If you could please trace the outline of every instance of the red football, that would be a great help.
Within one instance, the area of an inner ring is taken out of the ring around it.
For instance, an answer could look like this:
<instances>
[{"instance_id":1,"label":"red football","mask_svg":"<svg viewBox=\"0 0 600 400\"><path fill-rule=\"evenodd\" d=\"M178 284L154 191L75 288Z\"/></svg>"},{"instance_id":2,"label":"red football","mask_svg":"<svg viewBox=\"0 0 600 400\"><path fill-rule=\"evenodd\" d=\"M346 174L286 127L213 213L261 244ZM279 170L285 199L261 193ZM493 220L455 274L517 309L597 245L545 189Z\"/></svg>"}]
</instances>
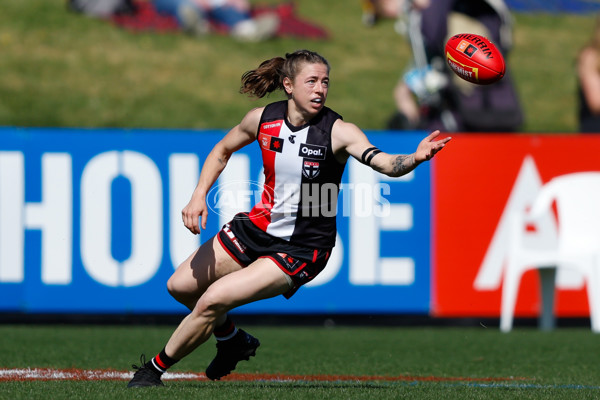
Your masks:
<instances>
[{"instance_id":1,"label":"red football","mask_svg":"<svg viewBox=\"0 0 600 400\"><path fill-rule=\"evenodd\" d=\"M494 83L501 79L505 73L505 64L503 56L493 43L483 36L467 33L463 33L452 36L447 42L445 47L446 59L449 66L460 78L473 83L482 85Z\"/></svg>"}]
</instances>

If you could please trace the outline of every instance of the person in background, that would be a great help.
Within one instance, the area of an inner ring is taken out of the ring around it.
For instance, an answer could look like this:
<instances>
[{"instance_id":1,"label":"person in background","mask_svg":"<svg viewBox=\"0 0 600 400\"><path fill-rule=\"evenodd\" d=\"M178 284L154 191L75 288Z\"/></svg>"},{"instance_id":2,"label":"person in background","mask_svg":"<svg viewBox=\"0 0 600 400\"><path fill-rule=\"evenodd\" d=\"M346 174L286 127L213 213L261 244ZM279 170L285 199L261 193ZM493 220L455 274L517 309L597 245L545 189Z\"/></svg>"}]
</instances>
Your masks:
<instances>
[{"instance_id":1,"label":"person in background","mask_svg":"<svg viewBox=\"0 0 600 400\"><path fill-rule=\"evenodd\" d=\"M591 40L579 53L577 61L577 77L579 102L578 119L580 132L589 133L593 132L600 133L600 15L597 16L595 25Z\"/></svg>"},{"instance_id":2,"label":"person in background","mask_svg":"<svg viewBox=\"0 0 600 400\"><path fill-rule=\"evenodd\" d=\"M133 0L66 0L67 9L70 11L87 15L92 17L107 18L114 15L131 15L136 13L137 9L136 5Z\"/></svg>"},{"instance_id":3,"label":"person in background","mask_svg":"<svg viewBox=\"0 0 600 400\"><path fill-rule=\"evenodd\" d=\"M325 106L330 82L328 61L317 53L307 50L299 50L291 54L266 60L255 69L243 74L241 92L259 98L278 90L283 90L287 98L249 111L238 125L228 132L207 157L191 199L182 212L183 223L192 233L197 234L206 227L208 212L206 197L234 152L255 142L260 146L264 166L265 182L261 200L248 212L240 212L215 236L206 241L178 267L166 285L172 296L190 310L161 351L147 363L144 355L128 387L161 386L163 373L214 335L217 340L217 354L205 371L210 380L219 380L236 368L238 362L254 356L260 344L259 340L236 326L227 314L231 309L253 302L280 295L289 298L303 285L313 279L325 268L336 240L337 199L342 176L348 159L352 157L376 171L392 177L405 175L443 149L451 138L436 139L441 132L435 131L423 139L412 154L391 154L383 152L371 144L365 133L352 123L344 122L339 114Z\"/></svg>"},{"instance_id":4,"label":"person in background","mask_svg":"<svg viewBox=\"0 0 600 400\"><path fill-rule=\"evenodd\" d=\"M401 8L403 0L361 0L362 16L362 22L367 26L372 26L382 19L391 19L398 18L401 12Z\"/></svg>"},{"instance_id":5,"label":"person in background","mask_svg":"<svg viewBox=\"0 0 600 400\"><path fill-rule=\"evenodd\" d=\"M253 18L251 14L250 5L247 0L152 0L155 8L160 13L174 16L184 31L195 36L204 36L213 29L219 29L224 31L240 41L256 42L275 37L279 24L279 17L274 13L263 13Z\"/></svg>"}]
</instances>

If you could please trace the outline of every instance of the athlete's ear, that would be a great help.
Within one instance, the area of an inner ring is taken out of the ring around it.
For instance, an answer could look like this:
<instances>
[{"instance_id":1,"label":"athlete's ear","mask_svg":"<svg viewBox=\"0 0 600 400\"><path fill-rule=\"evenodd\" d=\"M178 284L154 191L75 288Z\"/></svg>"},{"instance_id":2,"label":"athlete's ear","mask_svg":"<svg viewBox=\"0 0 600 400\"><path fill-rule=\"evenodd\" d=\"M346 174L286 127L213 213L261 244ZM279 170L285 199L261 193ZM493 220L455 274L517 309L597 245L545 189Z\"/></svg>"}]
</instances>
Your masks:
<instances>
[{"instance_id":1,"label":"athlete's ear","mask_svg":"<svg viewBox=\"0 0 600 400\"><path fill-rule=\"evenodd\" d=\"M288 77L284 77L283 82L284 89L287 95L291 95L292 93L292 89L293 85L291 79Z\"/></svg>"}]
</instances>

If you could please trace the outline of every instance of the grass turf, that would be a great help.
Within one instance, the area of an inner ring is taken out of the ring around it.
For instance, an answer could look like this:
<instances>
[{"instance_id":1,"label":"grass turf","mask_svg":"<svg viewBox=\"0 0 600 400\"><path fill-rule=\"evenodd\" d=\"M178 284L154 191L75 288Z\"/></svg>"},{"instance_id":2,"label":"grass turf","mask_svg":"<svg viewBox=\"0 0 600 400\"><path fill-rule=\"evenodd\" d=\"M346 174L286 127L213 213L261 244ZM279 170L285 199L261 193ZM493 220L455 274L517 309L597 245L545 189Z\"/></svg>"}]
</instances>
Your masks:
<instances>
[{"instance_id":1,"label":"grass turf","mask_svg":"<svg viewBox=\"0 0 600 400\"><path fill-rule=\"evenodd\" d=\"M496 328L356 327L278 327L252 326L247 329L259 338L262 344L255 359L238 364L237 373L277 373L295 375L409 376L416 378L398 381L369 380L365 381L293 381L287 382L259 381L168 381L166 387L147 390L128 390L124 381L6 381L0 383L0 399L48 398L59 399L146 398L150 394L156 398L267 399L308 399L437 398L491 399L596 398L600 395L598 379L600 367L595 356L600 349L598 337L585 328L562 328L552 332L543 332L533 329L518 329L508 334L501 334ZM138 363L140 352L152 357L164 344L174 328L162 326L45 326L16 325L0 327L1 368L59 368L129 370L132 363ZM174 367L171 372L193 371L202 373L214 354L214 343L207 343ZM486 382L486 378L511 378L515 380Z\"/></svg>"}]
</instances>

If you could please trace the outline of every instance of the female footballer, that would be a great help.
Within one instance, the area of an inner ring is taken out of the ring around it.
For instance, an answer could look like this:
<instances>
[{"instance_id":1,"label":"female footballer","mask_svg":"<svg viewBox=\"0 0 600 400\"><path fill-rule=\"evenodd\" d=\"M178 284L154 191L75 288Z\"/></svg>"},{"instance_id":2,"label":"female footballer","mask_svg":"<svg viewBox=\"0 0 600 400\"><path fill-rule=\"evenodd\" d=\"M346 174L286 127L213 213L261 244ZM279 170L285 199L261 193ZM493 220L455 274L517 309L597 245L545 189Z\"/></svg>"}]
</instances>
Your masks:
<instances>
[{"instance_id":1,"label":"female footballer","mask_svg":"<svg viewBox=\"0 0 600 400\"><path fill-rule=\"evenodd\" d=\"M190 310L160 352L147 363L142 355L142 365L138 366L129 387L162 386L161 376L167 369L205 342L214 334L217 340L217 354L205 371L208 379L217 380L230 373L240 361L254 355L260 343L257 339L235 326L226 313L232 309L248 303L280 295L290 298L298 288L314 278L327 264L336 236L336 216L322 210L331 210L331 204L337 202L337 192L316 204L302 200L315 197L308 192L323 185L339 185L348 158L353 157L376 171L392 177L402 176L431 158L447 144L450 138L436 139L441 132L435 131L421 141L414 153L403 155L388 154L374 147L363 132L354 124L343 121L340 115L325 106L330 82L328 61L316 52L302 50L264 61L259 67L243 74L240 92L261 98L275 90L283 90L288 99L252 110L214 146L204 163L197 186L182 213L183 223L194 235L205 229L208 214L206 195L226 166L231 154L256 141L261 148L264 167L265 181L261 200L248 212L239 213L216 235L205 242L178 267L167 283L170 294Z\"/></svg>"}]
</instances>

